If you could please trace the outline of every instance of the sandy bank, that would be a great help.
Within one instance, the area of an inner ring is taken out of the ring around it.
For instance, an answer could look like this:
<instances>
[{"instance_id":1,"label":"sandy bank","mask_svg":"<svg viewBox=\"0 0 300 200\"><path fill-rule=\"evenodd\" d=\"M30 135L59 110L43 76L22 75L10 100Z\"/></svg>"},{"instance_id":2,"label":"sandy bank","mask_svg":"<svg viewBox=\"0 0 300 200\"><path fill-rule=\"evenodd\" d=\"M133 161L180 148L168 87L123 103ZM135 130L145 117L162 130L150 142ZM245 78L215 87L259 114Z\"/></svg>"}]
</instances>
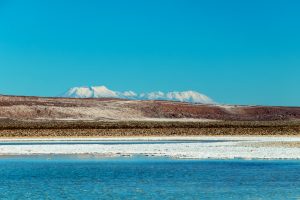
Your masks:
<instances>
[{"instance_id":1,"label":"sandy bank","mask_svg":"<svg viewBox=\"0 0 300 200\"><path fill-rule=\"evenodd\" d=\"M239 158L246 159L300 159L300 149L298 145L300 142L300 137L230 137L171 137L167 138L163 137L144 137L136 138L132 137L122 138L78 138L70 138L66 139L58 138L38 139L40 138L14 139L0 139L0 152L1 156L14 155L55 154L86 154L102 156L131 156L135 155L156 156L165 156L184 159L235 159ZM169 140L178 141L174 143L155 143L155 141L171 141ZM110 141L119 141L120 143L105 144ZM22 146L22 142L31 142ZM127 141L127 143L121 143L123 141ZM143 143L136 143L136 141L141 142ZM93 144L89 144L92 140ZM9 145L4 144L9 142Z\"/></svg>"}]
</instances>

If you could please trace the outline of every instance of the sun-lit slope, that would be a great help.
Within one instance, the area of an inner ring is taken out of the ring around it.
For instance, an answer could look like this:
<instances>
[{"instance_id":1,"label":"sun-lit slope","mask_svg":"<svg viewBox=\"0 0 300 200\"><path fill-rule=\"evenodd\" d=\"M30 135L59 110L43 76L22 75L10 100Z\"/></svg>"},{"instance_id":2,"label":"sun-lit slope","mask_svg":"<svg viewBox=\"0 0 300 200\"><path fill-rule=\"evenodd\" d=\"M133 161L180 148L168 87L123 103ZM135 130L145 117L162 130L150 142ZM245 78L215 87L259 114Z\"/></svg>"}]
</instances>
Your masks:
<instances>
[{"instance_id":1,"label":"sun-lit slope","mask_svg":"<svg viewBox=\"0 0 300 200\"><path fill-rule=\"evenodd\" d=\"M134 100L128 100L112 98L52 98L30 97L6 96L0 96L0 117L5 118L35 120L33 119L84 120L155 120L178 119L190 119L229 120L287 120L300 119L300 107L277 107L255 106L228 106L204 104L196 104L170 101Z\"/></svg>"}]
</instances>

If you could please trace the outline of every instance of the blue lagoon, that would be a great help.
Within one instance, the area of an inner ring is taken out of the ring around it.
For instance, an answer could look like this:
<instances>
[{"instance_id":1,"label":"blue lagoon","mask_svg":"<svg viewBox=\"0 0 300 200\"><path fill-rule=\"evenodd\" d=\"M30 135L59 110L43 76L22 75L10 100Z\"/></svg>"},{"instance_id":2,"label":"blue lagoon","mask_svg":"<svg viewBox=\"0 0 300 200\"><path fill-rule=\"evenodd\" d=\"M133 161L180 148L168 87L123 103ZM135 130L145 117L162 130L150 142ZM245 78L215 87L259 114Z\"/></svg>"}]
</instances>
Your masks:
<instances>
[{"instance_id":1,"label":"blue lagoon","mask_svg":"<svg viewBox=\"0 0 300 200\"><path fill-rule=\"evenodd\" d=\"M99 158L91 156L33 156L1 157L0 162L0 199L7 199L271 199L300 199L300 161L264 161L254 160L250 161L242 160L180 160L165 158L132 157L128 158Z\"/></svg>"}]
</instances>

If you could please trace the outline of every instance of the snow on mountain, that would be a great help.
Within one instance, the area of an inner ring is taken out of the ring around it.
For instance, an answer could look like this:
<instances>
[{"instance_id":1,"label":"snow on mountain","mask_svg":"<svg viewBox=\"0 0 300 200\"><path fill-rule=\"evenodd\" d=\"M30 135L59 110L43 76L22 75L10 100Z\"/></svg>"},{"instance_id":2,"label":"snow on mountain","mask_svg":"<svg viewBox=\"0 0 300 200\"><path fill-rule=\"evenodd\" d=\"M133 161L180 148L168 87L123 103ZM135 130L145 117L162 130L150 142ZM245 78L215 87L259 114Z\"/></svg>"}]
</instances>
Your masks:
<instances>
[{"instance_id":1,"label":"snow on mountain","mask_svg":"<svg viewBox=\"0 0 300 200\"><path fill-rule=\"evenodd\" d=\"M96 86L92 87L75 87L70 89L62 95L62 97L73 98L123 98L127 99L146 100L165 100L196 103L211 104L215 102L212 99L205 95L198 92L193 91L173 92L169 92L165 93L160 91L156 92L144 93L138 94L132 91L127 91L123 92L115 91L111 90L104 86Z\"/></svg>"},{"instance_id":2,"label":"snow on mountain","mask_svg":"<svg viewBox=\"0 0 300 200\"><path fill-rule=\"evenodd\" d=\"M108 89L104 86L98 86L94 87L76 87L69 89L66 93L62 95L63 97L78 98L94 98L109 97L113 97L117 98L118 96L119 95L115 92Z\"/></svg>"},{"instance_id":3,"label":"snow on mountain","mask_svg":"<svg viewBox=\"0 0 300 200\"><path fill-rule=\"evenodd\" d=\"M135 92L131 91L127 91L123 92L113 91L104 86L93 86L91 87L75 87L70 89L65 93L61 96L63 97L76 98L130 98L128 99L134 98L138 96Z\"/></svg>"},{"instance_id":4,"label":"snow on mountain","mask_svg":"<svg viewBox=\"0 0 300 200\"><path fill-rule=\"evenodd\" d=\"M194 91L175 92L171 92L165 93L158 91L160 92L154 92L146 93L141 94L140 97L141 99L156 100L168 100L185 102L202 103L213 103L212 99L211 99L205 95L202 94Z\"/></svg>"}]
</instances>

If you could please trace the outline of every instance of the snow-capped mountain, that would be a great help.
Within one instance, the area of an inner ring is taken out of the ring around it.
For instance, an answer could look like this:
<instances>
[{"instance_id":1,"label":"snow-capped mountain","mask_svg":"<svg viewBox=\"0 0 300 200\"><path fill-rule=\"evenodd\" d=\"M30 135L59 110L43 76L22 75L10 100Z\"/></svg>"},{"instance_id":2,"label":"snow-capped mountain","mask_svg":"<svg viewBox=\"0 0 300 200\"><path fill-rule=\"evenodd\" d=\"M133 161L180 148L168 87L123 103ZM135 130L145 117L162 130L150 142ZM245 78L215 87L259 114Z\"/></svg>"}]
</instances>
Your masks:
<instances>
[{"instance_id":1,"label":"snow-capped mountain","mask_svg":"<svg viewBox=\"0 0 300 200\"><path fill-rule=\"evenodd\" d=\"M63 97L78 98L100 98L109 97L118 98L118 94L114 91L110 90L104 86L96 86L94 87L74 87L68 90L63 96Z\"/></svg>"},{"instance_id":2,"label":"snow-capped mountain","mask_svg":"<svg viewBox=\"0 0 300 200\"><path fill-rule=\"evenodd\" d=\"M143 93L139 95L140 99L153 100L167 100L184 102L201 103L213 103L212 99L205 95L194 91L185 91L181 92L166 92L168 93L161 92L157 92Z\"/></svg>"},{"instance_id":3,"label":"snow-capped mountain","mask_svg":"<svg viewBox=\"0 0 300 200\"><path fill-rule=\"evenodd\" d=\"M212 99L205 95L198 92L193 91L173 92L169 92L165 93L160 91L156 92L144 93L139 94L132 91L127 91L123 92L115 91L111 90L104 86L95 86L91 87L75 87L70 89L62 95L62 97L75 98L120 98L140 100L165 100L185 102L195 103L212 104L215 102Z\"/></svg>"}]
</instances>

